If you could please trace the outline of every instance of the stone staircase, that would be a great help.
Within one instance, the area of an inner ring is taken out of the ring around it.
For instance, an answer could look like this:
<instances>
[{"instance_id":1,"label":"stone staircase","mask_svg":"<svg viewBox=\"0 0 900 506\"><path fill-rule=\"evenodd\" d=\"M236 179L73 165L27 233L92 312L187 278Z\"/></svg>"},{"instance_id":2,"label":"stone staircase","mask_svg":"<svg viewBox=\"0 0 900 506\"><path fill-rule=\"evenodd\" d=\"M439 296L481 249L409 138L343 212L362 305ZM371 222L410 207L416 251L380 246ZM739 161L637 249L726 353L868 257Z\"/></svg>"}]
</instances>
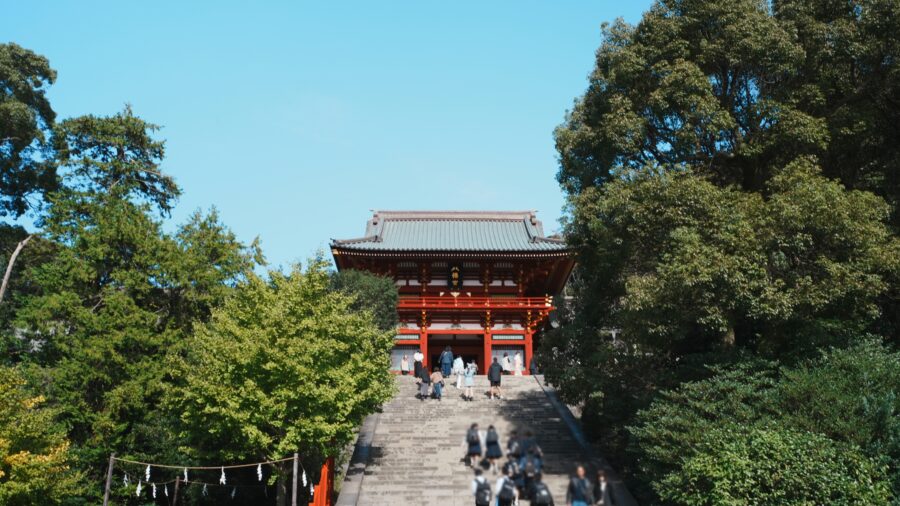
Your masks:
<instances>
[{"instance_id":1,"label":"stone staircase","mask_svg":"<svg viewBox=\"0 0 900 506\"><path fill-rule=\"evenodd\" d=\"M415 398L416 388L412 377L397 377L398 394L383 407L383 411L368 418L360 431L360 436L337 502L339 506L363 505L372 506L421 505L458 506L475 504L470 489L473 473L462 461L465 450L463 441L466 430L474 421L484 430L493 423L500 434L504 449L509 433L516 428L520 434L527 430L533 431L545 455L544 480L552 491L557 505L565 505L565 490L569 475L577 462L588 463L588 457L561 416L558 402L556 407L534 376L503 377L504 400L492 400L487 396L488 382L484 376L478 376L475 384L476 400L466 403L448 378L442 401L430 399L422 401ZM497 476L487 470L486 475L493 487ZM603 465L600 460L593 465Z\"/></svg>"}]
</instances>

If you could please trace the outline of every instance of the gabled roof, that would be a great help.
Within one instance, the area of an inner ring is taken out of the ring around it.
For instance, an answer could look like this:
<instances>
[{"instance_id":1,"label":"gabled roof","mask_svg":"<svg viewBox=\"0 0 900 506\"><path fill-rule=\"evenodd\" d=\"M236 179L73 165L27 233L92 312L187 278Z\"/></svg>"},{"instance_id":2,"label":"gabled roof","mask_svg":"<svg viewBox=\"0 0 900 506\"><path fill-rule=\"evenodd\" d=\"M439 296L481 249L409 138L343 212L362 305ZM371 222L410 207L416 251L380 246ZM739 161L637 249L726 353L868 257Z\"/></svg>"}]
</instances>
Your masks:
<instances>
[{"instance_id":1,"label":"gabled roof","mask_svg":"<svg viewBox=\"0 0 900 506\"><path fill-rule=\"evenodd\" d=\"M544 236L542 224L533 211L504 212L438 211L376 211L367 223L365 236L357 239L333 240L331 245L333 249L358 251L427 252L449 251L456 252L564 252L568 250L562 240Z\"/></svg>"}]
</instances>

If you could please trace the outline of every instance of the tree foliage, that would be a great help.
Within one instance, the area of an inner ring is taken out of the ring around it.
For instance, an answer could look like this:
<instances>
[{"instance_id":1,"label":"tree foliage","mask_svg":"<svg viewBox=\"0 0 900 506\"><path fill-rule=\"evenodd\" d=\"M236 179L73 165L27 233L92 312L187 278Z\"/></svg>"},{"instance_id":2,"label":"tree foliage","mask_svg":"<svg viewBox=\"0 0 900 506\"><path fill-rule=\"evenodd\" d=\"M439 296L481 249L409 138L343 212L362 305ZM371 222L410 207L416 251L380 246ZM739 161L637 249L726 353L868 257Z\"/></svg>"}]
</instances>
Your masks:
<instances>
[{"instance_id":1,"label":"tree foliage","mask_svg":"<svg viewBox=\"0 0 900 506\"><path fill-rule=\"evenodd\" d=\"M662 392L647 408L639 413L630 429L630 451L637 463L636 471L639 482L651 487L658 498L680 504L726 504L746 502L758 496L760 489L770 494L768 502L803 501L819 504L823 497L846 503L885 504L884 496L900 497L900 423L897 416L900 405L895 394L900 388L900 354L869 339L845 349L832 349L819 357L788 368L772 362L745 360L732 365L712 367L713 377L681 384L678 388ZM883 499L875 502L875 496L856 496L855 500L840 495L828 496L842 489L846 491L872 489ZM857 470L829 478L844 466ZM814 484L812 488L791 482L795 479ZM811 493L820 489L829 492L822 497ZM816 447L823 449L821 453L805 453ZM792 489L806 495L790 496ZM699 502L690 502L693 493ZM837 480L827 487L824 482ZM774 458L768 452L782 456Z\"/></svg>"},{"instance_id":2,"label":"tree foliage","mask_svg":"<svg viewBox=\"0 0 900 506\"><path fill-rule=\"evenodd\" d=\"M177 196L177 189L163 196L171 181L158 166L162 143L151 138L153 127L127 112L112 117L62 123L62 130L79 133L64 137L80 147L71 150L59 145L60 152L79 152L77 167L65 171L64 188L51 195L43 222L43 239L56 245L51 256L34 265L25 262L21 277L29 292L17 292L13 343L16 339L37 350L19 357L36 365L52 404L58 409L60 419L67 427L78 467L88 471L88 479L102 481L104 461L110 452L175 461L177 450L177 427L161 407L169 380L166 357L182 343L196 323L205 321L234 285L241 281L259 259L258 248L245 246L219 221L215 210L207 215L197 213L173 234L165 233L159 216ZM106 155L121 150L127 154L110 162Z\"/></svg>"},{"instance_id":3,"label":"tree foliage","mask_svg":"<svg viewBox=\"0 0 900 506\"><path fill-rule=\"evenodd\" d=\"M57 186L55 167L47 153L49 133L54 124L55 114L46 95L47 89L56 79L56 74L46 58L15 44L0 44L0 214L18 217L34 206L34 202L29 199L36 194L39 198L46 192L54 190Z\"/></svg>"},{"instance_id":4,"label":"tree foliage","mask_svg":"<svg viewBox=\"0 0 900 506\"><path fill-rule=\"evenodd\" d=\"M84 193L108 193L124 200L137 198L151 203L164 213L170 212L181 191L174 180L160 170L159 165L164 156L164 142L154 138L152 134L160 128L135 116L129 105L122 112L110 117L100 117L89 115L63 120L54 131L54 143L57 163L69 172L67 188Z\"/></svg>"},{"instance_id":5,"label":"tree foliage","mask_svg":"<svg viewBox=\"0 0 900 506\"><path fill-rule=\"evenodd\" d=\"M658 0L634 27L621 21L605 26L588 87L554 133L561 163L557 178L568 199L565 235L578 257L562 327L545 334L540 351L547 375L568 402L582 404L586 428L598 436L617 468L658 484L661 476L682 464L673 457L692 454L690 445L673 444L682 430L691 427L683 439L696 444L731 419L755 427L742 413L754 411L741 405L761 386L732 377L736 406L716 400L727 379L714 371L759 359L779 362L788 369L825 349L851 347L872 334L900 343L900 257L897 155L898 73L900 7L895 1L759 0ZM821 426L795 419L773 393L765 405L777 430L812 431L849 448L857 445L867 459L894 461L891 439L870 438L876 427L891 434L892 396L878 388L853 400L850 386L835 378L833 391L820 390L812 383L830 378L826 365L816 361L808 374L809 384L793 399L843 396L844 428L823 406L811 405L809 412L822 414ZM764 436L771 445L794 445L796 433ZM846 376L865 383L891 380L873 376ZM710 395L681 399L695 387ZM624 452L632 436L638 445Z\"/></svg>"},{"instance_id":6,"label":"tree foliage","mask_svg":"<svg viewBox=\"0 0 900 506\"><path fill-rule=\"evenodd\" d=\"M20 371L15 367L0 366L0 503L11 506L74 504L72 498L82 492L84 485L78 472L72 469L72 458L64 431L56 424L54 411L44 406L45 397L30 392Z\"/></svg>"},{"instance_id":7,"label":"tree foliage","mask_svg":"<svg viewBox=\"0 0 900 506\"><path fill-rule=\"evenodd\" d=\"M393 333L379 329L371 311L353 311L354 297L329 289L329 276L324 261L316 259L302 272L297 266L290 273L270 272L268 281L251 275L187 344L185 357L178 369L183 385L177 391L177 404L189 441L208 455L227 460L280 458L298 451L309 459L331 456L351 440L361 420L392 396L393 389L388 363Z\"/></svg>"},{"instance_id":8,"label":"tree foliage","mask_svg":"<svg viewBox=\"0 0 900 506\"><path fill-rule=\"evenodd\" d=\"M333 272L330 279L330 285L332 289L340 291L354 297L354 301L351 305L352 311L360 311L367 310L371 312L379 328L385 331L396 329L398 322L397 304L399 299L397 288L392 278L377 275L364 271L350 269L346 270Z\"/></svg>"}]
</instances>

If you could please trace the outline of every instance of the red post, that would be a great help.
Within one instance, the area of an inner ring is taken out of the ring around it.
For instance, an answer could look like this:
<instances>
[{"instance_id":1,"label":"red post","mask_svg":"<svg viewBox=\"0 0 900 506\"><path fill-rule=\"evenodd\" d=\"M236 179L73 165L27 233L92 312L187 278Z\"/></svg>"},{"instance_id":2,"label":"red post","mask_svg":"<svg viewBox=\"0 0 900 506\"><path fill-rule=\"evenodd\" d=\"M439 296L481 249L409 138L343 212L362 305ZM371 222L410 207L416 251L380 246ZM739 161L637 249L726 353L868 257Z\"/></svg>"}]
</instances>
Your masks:
<instances>
[{"instance_id":1,"label":"red post","mask_svg":"<svg viewBox=\"0 0 900 506\"><path fill-rule=\"evenodd\" d=\"M333 502L334 470L334 462L333 458L328 458L323 465L321 469L321 473L319 483L314 487L313 500L309 502L309 506L332 506Z\"/></svg>"},{"instance_id":2,"label":"red post","mask_svg":"<svg viewBox=\"0 0 900 506\"><path fill-rule=\"evenodd\" d=\"M525 338L525 348L523 368L523 374L528 375L530 374L530 366L533 353L533 335L532 331L526 329Z\"/></svg>"},{"instance_id":3,"label":"red post","mask_svg":"<svg viewBox=\"0 0 900 506\"><path fill-rule=\"evenodd\" d=\"M423 356L422 366L428 370L427 367L429 357L428 352L428 335L426 329L422 329L420 333L420 349Z\"/></svg>"},{"instance_id":4,"label":"red post","mask_svg":"<svg viewBox=\"0 0 900 506\"><path fill-rule=\"evenodd\" d=\"M479 372L482 374L487 374L487 370L492 363L491 353L492 343L492 338L489 329L486 329L484 336L484 340L483 344L484 362L483 368Z\"/></svg>"}]
</instances>

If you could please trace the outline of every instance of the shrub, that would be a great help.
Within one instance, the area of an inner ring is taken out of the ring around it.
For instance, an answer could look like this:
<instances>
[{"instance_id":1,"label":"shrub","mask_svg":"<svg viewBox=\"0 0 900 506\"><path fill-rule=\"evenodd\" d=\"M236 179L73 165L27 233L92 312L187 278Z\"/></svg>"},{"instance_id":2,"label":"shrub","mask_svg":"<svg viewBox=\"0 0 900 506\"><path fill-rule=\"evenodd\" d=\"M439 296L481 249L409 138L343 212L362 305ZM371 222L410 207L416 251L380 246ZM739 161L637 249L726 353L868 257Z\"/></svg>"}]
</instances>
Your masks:
<instances>
[{"instance_id":1,"label":"shrub","mask_svg":"<svg viewBox=\"0 0 900 506\"><path fill-rule=\"evenodd\" d=\"M761 427L747 429L731 426L708 432L696 452L684 460L679 469L669 474L660 482L657 490L661 498L674 504L695 506L706 505L779 504L786 505L887 504L892 496L884 467L865 455L855 446L836 442L820 435L783 428Z\"/></svg>"}]
</instances>

